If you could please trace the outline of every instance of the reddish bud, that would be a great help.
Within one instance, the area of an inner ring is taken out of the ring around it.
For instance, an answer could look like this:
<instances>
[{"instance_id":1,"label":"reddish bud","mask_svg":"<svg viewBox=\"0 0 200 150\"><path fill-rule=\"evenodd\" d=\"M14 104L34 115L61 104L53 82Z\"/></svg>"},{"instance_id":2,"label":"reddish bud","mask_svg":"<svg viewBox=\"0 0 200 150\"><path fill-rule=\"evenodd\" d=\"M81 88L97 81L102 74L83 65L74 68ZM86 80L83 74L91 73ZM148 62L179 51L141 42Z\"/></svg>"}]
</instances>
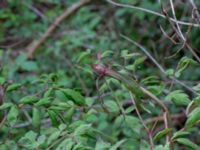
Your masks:
<instances>
[{"instance_id":1,"label":"reddish bud","mask_svg":"<svg viewBox=\"0 0 200 150\"><path fill-rule=\"evenodd\" d=\"M107 69L104 65L100 64L95 64L93 65L92 66L93 70L98 73L102 75L107 75Z\"/></svg>"}]
</instances>

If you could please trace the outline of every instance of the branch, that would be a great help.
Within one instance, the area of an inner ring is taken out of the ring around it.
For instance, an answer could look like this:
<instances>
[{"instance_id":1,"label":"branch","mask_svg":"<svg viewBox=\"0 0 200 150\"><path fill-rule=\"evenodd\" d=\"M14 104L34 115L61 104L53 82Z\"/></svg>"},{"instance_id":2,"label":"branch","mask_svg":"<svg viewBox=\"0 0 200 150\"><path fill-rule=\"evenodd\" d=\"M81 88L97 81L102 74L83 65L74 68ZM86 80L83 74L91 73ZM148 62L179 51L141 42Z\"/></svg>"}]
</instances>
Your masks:
<instances>
[{"instance_id":1,"label":"branch","mask_svg":"<svg viewBox=\"0 0 200 150\"><path fill-rule=\"evenodd\" d=\"M93 0L80 0L80 1L74 4L69 8L62 14L56 18L46 31L38 40L34 41L28 45L27 49L28 51L28 57L31 58L32 58L34 53L37 48L45 42L45 41L52 33L56 28L63 20L67 18L73 14L79 9L83 6L92 1Z\"/></svg>"},{"instance_id":2,"label":"branch","mask_svg":"<svg viewBox=\"0 0 200 150\"><path fill-rule=\"evenodd\" d=\"M151 118L144 121L145 124L151 124L155 122L160 122L164 120L163 116L159 116L157 117ZM186 114L184 113L181 113L177 114L171 115L171 119L174 120L180 120L178 119L182 118L186 117Z\"/></svg>"},{"instance_id":3,"label":"branch","mask_svg":"<svg viewBox=\"0 0 200 150\"><path fill-rule=\"evenodd\" d=\"M149 141L151 148L151 150L155 149L154 148L154 145L152 135L152 131L150 131L150 130L147 126L143 119L137 106L133 95L130 91L131 100L133 104L135 107L136 112L138 116L138 117L143 125L149 137Z\"/></svg>"},{"instance_id":4,"label":"branch","mask_svg":"<svg viewBox=\"0 0 200 150\"><path fill-rule=\"evenodd\" d=\"M190 2L193 8L193 13L196 15L198 23L200 24L200 15L198 11L198 9L195 3L194 4L194 0L190 0Z\"/></svg>"},{"instance_id":5,"label":"branch","mask_svg":"<svg viewBox=\"0 0 200 150\"><path fill-rule=\"evenodd\" d=\"M166 17L169 22L173 28L175 32L179 38L180 41L183 42L183 47L184 47L186 46L189 50L199 63L200 63L200 59L198 55L196 54L195 50L193 50L191 46L188 44L184 36L183 35L181 30L177 21L176 22L175 21L176 26L174 25L172 20L169 16L167 12L163 9L163 8L162 6L162 10ZM176 18L174 7L172 0L170 0L170 4L171 6L172 12L174 19L174 20L178 20Z\"/></svg>"},{"instance_id":6,"label":"branch","mask_svg":"<svg viewBox=\"0 0 200 150\"><path fill-rule=\"evenodd\" d=\"M144 52L147 57L154 63L163 74L164 76L165 74L165 77L170 79L174 81L178 84L180 85L189 91L193 93L194 93L194 94L199 96L200 94L198 93L190 87L186 85L186 84L179 80L174 77L168 77L165 70L157 61L148 51L145 47L134 41L128 37L124 35L121 35L121 37L133 44L139 48L140 48L140 50Z\"/></svg>"},{"instance_id":7,"label":"branch","mask_svg":"<svg viewBox=\"0 0 200 150\"><path fill-rule=\"evenodd\" d=\"M177 19L174 6L173 1L174 0L170 0L170 3L173 17L174 18L177 29L177 33L180 38L181 36L181 39L183 40L184 44L186 40L181 30L177 21ZM171 19L170 18L170 20L171 20Z\"/></svg>"},{"instance_id":8,"label":"branch","mask_svg":"<svg viewBox=\"0 0 200 150\"><path fill-rule=\"evenodd\" d=\"M107 0L108 2L116 6L121 7L134 9L142 11L147 13L152 14L154 15L162 18L167 19L167 17L164 15L158 12L150 10L140 7L129 5L115 2L111 0ZM191 23L189 22L185 22L177 20L176 20L173 18L169 18L172 22L178 23L178 24L187 26L200 27L200 25L198 24Z\"/></svg>"}]
</instances>

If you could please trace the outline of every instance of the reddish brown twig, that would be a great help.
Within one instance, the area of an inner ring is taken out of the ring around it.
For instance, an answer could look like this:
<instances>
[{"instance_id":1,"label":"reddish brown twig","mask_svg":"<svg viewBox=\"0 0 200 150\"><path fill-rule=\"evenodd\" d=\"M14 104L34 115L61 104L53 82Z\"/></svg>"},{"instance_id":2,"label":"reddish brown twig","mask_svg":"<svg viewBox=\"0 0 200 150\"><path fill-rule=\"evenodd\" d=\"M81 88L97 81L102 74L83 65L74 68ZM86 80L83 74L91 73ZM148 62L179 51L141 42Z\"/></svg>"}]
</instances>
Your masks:
<instances>
[{"instance_id":1,"label":"reddish brown twig","mask_svg":"<svg viewBox=\"0 0 200 150\"><path fill-rule=\"evenodd\" d=\"M158 122L164 121L164 120L163 116L159 116L157 117L156 117L145 120L145 124L149 124L153 123L157 121ZM176 121L177 120L181 118L187 117L186 116L186 114L184 113L181 113L177 114L171 115L171 119Z\"/></svg>"},{"instance_id":2,"label":"reddish brown twig","mask_svg":"<svg viewBox=\"0 0 200 150\"><path fill-rule=\"evenodd\" d=\"M80 0L80 1L74 4L69 8L62 14L56 18L46 31L39 40L34 41L28 45L27 49L28 53L28 57L31 58L32 58L35 51L39 46L45 42L45 41L52 33L56 28L62 21L70 16L74 13L80 8L84 5L85 5L92 1L93 0Z\"/></svg>"},{"instance_id":3,"label":"reddish brown twig","mask_svg":"<svg viewBox=\"0 0 200 150\"><path fill-rule=\"evenodd\" d=\"M130 93L131 99L133 104L135 107L136 112L138 116L138 117L143 125L143 126L145 129L148 135L149 139L149 143L151 147L151 150L155 149L154 148L154 144L152 134L152 130L149 129L143 119L138 108L137 107L135 100L131 92Z\"/></svg>"}]
</instances>

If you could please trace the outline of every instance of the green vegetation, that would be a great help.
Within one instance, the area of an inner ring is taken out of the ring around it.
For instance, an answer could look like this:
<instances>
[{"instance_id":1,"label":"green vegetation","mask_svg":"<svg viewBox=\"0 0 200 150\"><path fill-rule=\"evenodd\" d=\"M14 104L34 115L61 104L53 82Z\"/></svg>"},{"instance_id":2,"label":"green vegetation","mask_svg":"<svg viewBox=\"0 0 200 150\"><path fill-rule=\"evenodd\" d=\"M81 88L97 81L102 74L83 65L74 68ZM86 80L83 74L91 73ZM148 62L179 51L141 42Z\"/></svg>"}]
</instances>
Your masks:
<instances>
[{"instance_id":1,"label":"green vegetation","mask_svg":"<svg viewBox=\"0 0 200 150\"><path fill-rule=\"evenodd\" d=\"M200 1L190 0L186 1L178 0L159 1L154 0L36 0L0 0L0 150L106 150L178 150L183 149L200 150L200 125L200 68L200 16L198 8L200 8Z\"/></svg>"}]
</instances>

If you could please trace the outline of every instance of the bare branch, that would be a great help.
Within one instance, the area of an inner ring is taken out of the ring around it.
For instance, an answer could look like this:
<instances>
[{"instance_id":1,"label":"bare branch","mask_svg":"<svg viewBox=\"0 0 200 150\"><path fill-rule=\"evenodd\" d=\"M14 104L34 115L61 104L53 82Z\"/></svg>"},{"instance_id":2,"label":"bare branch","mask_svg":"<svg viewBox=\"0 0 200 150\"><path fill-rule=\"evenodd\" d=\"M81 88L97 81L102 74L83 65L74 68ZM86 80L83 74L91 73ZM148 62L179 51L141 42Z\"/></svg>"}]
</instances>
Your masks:
<instances>
[{"instance_id":1,"label":"bare branch","mask_svg":"<svg viewBox=\"0 0 200 150\"><path fill-rule=\"evenodd\" d=\"M33 57L33 54L38 47L45 42L45 41L52 33L56 28L62 21L70 16L74 13L80 8L90 2L92 1L90 0L80 0L80 1L74 4L64 12L64 13L57 17L49 27L46 32L41 36L39 40L34 41L30 44L29 44L27 48L28 52L28 57L31 58Z\"/></svg>"}]
</instances>

